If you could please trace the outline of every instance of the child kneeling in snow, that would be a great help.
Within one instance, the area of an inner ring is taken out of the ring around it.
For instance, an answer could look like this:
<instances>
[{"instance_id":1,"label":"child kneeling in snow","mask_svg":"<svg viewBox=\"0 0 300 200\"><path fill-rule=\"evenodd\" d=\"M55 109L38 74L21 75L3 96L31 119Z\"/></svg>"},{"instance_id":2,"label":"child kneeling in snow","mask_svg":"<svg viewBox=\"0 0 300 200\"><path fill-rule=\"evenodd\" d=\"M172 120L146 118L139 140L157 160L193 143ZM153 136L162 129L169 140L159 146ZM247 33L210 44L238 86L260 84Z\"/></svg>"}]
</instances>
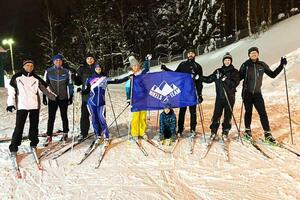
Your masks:
<instances>
[{"instance_id":1,"label":"child kneeling in snow","mask_svg":"<svg viewBox=\"0 0 300 200\"><path fill-rule=\"evenodd\" d=\"M165 141L165 139L170 139L171 137L171 141L174 142L176 138L176 116L170 104L166 104L164 109L162 113L160 115L160 126L159 141Z\"/></svg>"}]
</instances>

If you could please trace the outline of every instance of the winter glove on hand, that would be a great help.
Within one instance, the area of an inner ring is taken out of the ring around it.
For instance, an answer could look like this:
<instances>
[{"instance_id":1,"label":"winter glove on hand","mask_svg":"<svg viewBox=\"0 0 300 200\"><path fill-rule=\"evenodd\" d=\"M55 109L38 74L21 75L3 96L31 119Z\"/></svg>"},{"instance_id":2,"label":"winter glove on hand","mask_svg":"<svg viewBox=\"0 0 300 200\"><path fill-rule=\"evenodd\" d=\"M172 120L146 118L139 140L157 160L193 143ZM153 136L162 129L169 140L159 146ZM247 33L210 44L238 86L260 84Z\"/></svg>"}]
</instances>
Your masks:
<instances>
[{"instance_id":1,"label":"winter glove on hand","mask_svg":"<svg viewBox=\"0 0 300 200\"><path fill-rule=\"evenodd\" d=\"M147 54L146 59L147 60L151 60L152 58L152 54Z\"/></svg>"},{"instance_id":2,"label":"winter glove on hand","mask_svg":"<svg viewBox=\"0 0 300 200\"><path fill-rule=\"evenodd\" d=\"M197 74L192 74L192 78L193 80L197 80L201 77Z\"/></svg>"},{"instance_id":3,"label":"winter glove on hand","mask_svg":"<svg viewBox=\"0 0 300 200\"><path fill-rule=\"evenodd\" d=\"M163 63L161 66L161 70L166 70L167 68Z\"/></svg>"},{"instance_id":4,"label":"winter glove on hand","mask_svg":"<svg viewBox=\"0 0 300 200\"><path fill-rule=\"evenodd\" d=\"M81 92L83 90L81 88L77 88L77 93Z\"/></svg>"},{"instance_id":5,"label":"winter glove on hand","mask_svg":"<svg viewBox=\"0 0 300 200\"><path fill-rule=\"evenodd\" d=\"M48 105L47 102L47 100L46 95L43 95L43 101L42 101L44 105ZM56 96L56 98L57 98L57 97Z\"/></svg>"},{"instance_id":6,"label":"winter glove on hand","mask_svg":"<svg viewBox=\"0 0 300 200\"><path fill-rule=\"evenodd\" d=\"M131 104L131 100L129 99L126 100L127 105L130 105Z\"/></svg>"},{"instance_id":7,"label":"winter glove on hand","mask_svg":"<svg viewBox=\"0 0 300 200\"><path fill-rule=\"evenodd\" d=\"M280 65L282 66L287 65L287 59L285 57L281 57Z\"/></svg>"},{"instance_id":8,"label":"winter glove on hand","mask_svg":"<svg viewBox=\"0 0 300 200\"><path fill-rule=\"evenodd\" d=\"M13 112L13 110L16 110L15 106L7 106L6 111L9 112Z\"/></svg>"},{"instance_id":9,"label":"winter glove on hand","mask_svg":"<svg viewBox=\"0 0 300 200\"><path fill-rule=\"evenodd\" d=\"M71 75L71 80L74 81L75 81L76 77L76 75L77 74L73 73Z\"/></svg>"},{"instance_id":10,"label":"winter glove on hand","mask_svg":"<svg viewBox=\"0 0 300 200\"><path fill-rule=\"evenodd\" d=\"M73 102L73 96L71 96L68 100L68 105L71 105Z\"/></svg>"},{"instance_id":11,"label":"winter glove on hand","mask_svg":"<svg viewBox=\"0 0 300 200\"><path fill-rule=\"evenodd\" d=\"M198 99L198 104L200 104L204 101L203 100L202 96L199 96Z\"/></svg>"},{"instance_id":12,"label":"winter glove on hand","mask_svg":"<svg viewBox=\"0 0 300 200\"><path fill-rule=\"evenodd\" d=\"M222 82L223 81L225 81L227 77L224 75L221 77Z\"/></svg>"},{"instance_id":13,"label":"winter glove on hand","mask_svg":"<svg viewBox=\"0 0 300 200\"><path fill-rule=\"evenodd\" d=\"M130 77L134 75L133 71L130 71L128 74L129 78Z\"/></svg>"}]
</instances>

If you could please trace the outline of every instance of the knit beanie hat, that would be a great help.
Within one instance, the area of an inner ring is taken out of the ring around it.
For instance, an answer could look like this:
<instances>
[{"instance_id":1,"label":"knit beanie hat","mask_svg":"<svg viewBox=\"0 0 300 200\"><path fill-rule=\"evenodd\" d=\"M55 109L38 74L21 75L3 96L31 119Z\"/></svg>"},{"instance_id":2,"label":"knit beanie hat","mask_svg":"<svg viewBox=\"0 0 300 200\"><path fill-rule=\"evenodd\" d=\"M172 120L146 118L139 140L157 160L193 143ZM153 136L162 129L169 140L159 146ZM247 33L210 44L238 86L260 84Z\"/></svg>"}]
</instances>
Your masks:
<instances>
[{"instance_id":1,"label":"knit beanie hat","mask_svg":"<svg viewBox=\"0 0 300 200\"><path fill-rule=\"evenodd\" d=\"M57 59L62 60L63 56L62 58L62 55L58 54L54 56L53 55L52 61L59 60Z\"/></svg>"},{"instance_id":2,"label":"knit beanie hat","mask_svg":"<svg viewBox=\"0 0 300 200\"><path fill-rule=\"evenodd\" d=\"M228 52L226 52L225 55L224 55L222 60L224 64L224 60L226 59L230 59L231 60L231 64L233 60L231 54Z\"/></svg>"},{"instance_id":3,"label":"knit beanie hat","mask_svg":"<svg viewBox=\"0 0 300 200\"><path fill-rule=\"evenodd\" d=\"M90 57L95 58L93 54L89 52L86 54L86 58Z\"/></svg>"},{"instance_id":4,"label":"knit beanie hat","mask_svg":"<svg viewBox=\"0 0 300 200\"><path fill-rule=\"evenodd\" d=\"M164 106L164 110L165 108L172 109L172 105L170 103L166 103Z\"/></svg>"},{"instance_id":5,"label":"knit beanie hat","mask_svg":"<svg viewBox=\"0 0 300 200\"><path fill-rule=\"evenodd\" d=\"M257 47L252 47L248 49L248 55L253 51L257 51L255 52L259 53L259 51Z\"/></svg>"},{"instance_id":6,"label":"knit beanie hat","mask_svg":"<svg viewBox=\"0 0 300 200\"><path fill-rule=\"evenodd\" d=\"M29 63L32 63L34 66L34 62L33 61L28 59L29 60L24 60L23 62L23 66Z\"/></svg>"},{"instance_id":7,"label":"knit beanie hat","mask_svg":"<svg viewBox=\"0 0 300 200\"><path fill-rule=\"evenodd\" d=\"M196 54L196 53L195 49L191 48L187 49L186 53L190 53L191 52L195 54Z\"/></svg>"},{"instance_id":8,"label":"knit beanie hat","mask_svg":"<svg viewBox=\"0 0 300 200\"><path fill-rule=\"evenodd\" d=\"M139 65L140 67L140 64L138 60L133 56L129 56L128 61L129 59L130 67L133 67L135 65Z\"/></svg>"}]
</instances>

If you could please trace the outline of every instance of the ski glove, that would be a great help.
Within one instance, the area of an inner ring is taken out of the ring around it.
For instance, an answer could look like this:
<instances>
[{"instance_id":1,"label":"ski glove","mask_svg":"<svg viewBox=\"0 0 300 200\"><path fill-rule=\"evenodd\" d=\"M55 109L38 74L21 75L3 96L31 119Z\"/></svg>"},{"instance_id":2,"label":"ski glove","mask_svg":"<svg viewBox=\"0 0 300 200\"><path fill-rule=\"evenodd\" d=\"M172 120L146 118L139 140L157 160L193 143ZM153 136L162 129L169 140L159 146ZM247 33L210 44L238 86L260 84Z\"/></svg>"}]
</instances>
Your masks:
<instances>
[{"instance_id":1,"label":"ski glove","mask_svg":"<svg viewBox=\"0 0 300 200\"><path fill-rule=\"evenodd\" d=\"M225 81L227 77L225 75L220 78L222 79L220 80Z\"/></svg>"},{"instance_id":2,"label":"ski glove","mask_svg":"<svg viewBox=\"0 0 300 200\"><path fill-rule=\"evenodd\" d=\"M13 110L16 110L15 106L7 106L6 111L9 112L13 112Z\"/></svg>"},{"instance_id":3,"label":"ski glove","mask_svg":"<svg viewBox=\"0 0 300 200\"><path fill-rule=\"evenodd\" d=\"M282 66L287 65L287 59L285 57L281 57L280 65Z\"/></svg>"},{"instance_id":4,"label":"ski glove","mask_svg":"<svg viewBox=\"0 0 300 200\"><path fill-rule=\"evenodd\" d=\"M200 104L204 101L203 100L202 96L199 96L197 100L199 105Z\"/></svg>"},{"instance_id":5,"label":"ski glove","mask_svg":"<svg viewBox=\"0 0 300 200\"><path fill-rule=\"evenodd\" d=\"M147 60L151 60L152 58L152 54L147 54L146 59Z\"/></svg>"},{"instance_id":6,"label":"ski glove","mask_svg":"<svg viewBox=\"0 0 300 200\"><path fill-rule=\"evenodd\" d=\"M73 102L73 96L70 96L69 100L68 98L68 105L71 105Z\"/></svg>"},{"instance_id":7,"label":"ski glove","mask_svg":"<svg viewBox=\"0 0 300 200\"><path fill-rule=\"evenodd\" d=\"M44 105L48 105L46 95L43 95L43 103Z\"/></svg>"},{"instance_id":8,"label":"ski glove","mask_svg":"<svg viewBox=\"0 0 300 200\"><path fill-rule=\"evenodd\" d=\"M166 70L167 68L163 63L161 66L161 70Z\"/></svg>"}]
</instances>

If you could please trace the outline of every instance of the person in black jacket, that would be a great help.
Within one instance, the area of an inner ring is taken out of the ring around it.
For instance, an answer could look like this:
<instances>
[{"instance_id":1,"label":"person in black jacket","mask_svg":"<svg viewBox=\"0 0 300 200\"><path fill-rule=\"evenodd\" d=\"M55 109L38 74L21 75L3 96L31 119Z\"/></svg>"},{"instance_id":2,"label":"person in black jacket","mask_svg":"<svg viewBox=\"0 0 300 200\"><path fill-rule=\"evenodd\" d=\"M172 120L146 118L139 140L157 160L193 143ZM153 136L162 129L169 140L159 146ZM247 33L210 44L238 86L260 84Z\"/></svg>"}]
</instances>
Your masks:
<instances>
[{"instance_id":1,"label":"person in black jacket","mask_svg":"<svg viewBox=\"0 0 300 200\"><path fill-rule=\"evenodd\" d=\"M195 83L197 95L198 97L198 103L202 103L203 100L202 95L202 90L203 86L201 80L200 82L199 77L203 75L202 68L200 64L195 61L196 52L192 49L188 49L190 50L187 50L187 55L188 59L185 61L181 62L175 71L176 72L188 73L191 74ZM190 125L191 137L194 137L195 135L196 124L197 124L196 108L197 104L193 106L189 106L190 114ZM178 132L179 136L181 136L184 129L185 114L187 107L182 107L179 112L178 125ZM161 69L167 71L173 71L169 69L165 66L165 65L161 65Z\"/></svg>"},{"instance_id":2,"label":"person in black jacket","mask_svg":"<svg viewBox=\"0 0 300 200\"><path fill-rule=\"evenodd\" d=\"M82 85L82 87L77 89L77 93L85 90L86 84L85 84L88 77L89 77L94 73L94 69L96 65L95 59L93 55L91 53L87 53L85 61L83 66L80 66L77 71L77 73L75 79L74 78L75 85L79 86ZM80 141L87 137L90 126L89 112L87 108L87 105L88 95L81 93L82 97L81 109L80 128L81 131L79 136L78 139Z\"/></svg>"},{"instance_id":3,"label":"person in black jacket","mask_svg":"<svg viewBox=\"0 0 300 200\"><path fill-rule=\"evenodd\" d=\"M200 77L200 80L204 82L209 83L215 82L216 90L216 98L214 111L212 119L212 122L210 126L211 132L211 139L215 139L220 123L220 119L222 115L224 109L224 119L222 125L222 136L225 141L228 136L231 126L232 112L235 101L236 88L239 84L240 81L239 72L232 64L232 56L227 52L223 57L223 66L214 71L211 75L207 76Z\"/></svg>"},{"instance_id":4,"label":"person in black jacket","mask_svg":"<svg viewBox=\"0 0 300 200\"><path fill-rule=\"evenodd\" d=\"M240 77L243 82L242 96L245 107L245 114L244 118L245 126L245 139L252 139L251 127L252 113L253 105L254 105L259 115L261 123L263 127L264 131L265 140L272 143L276 143L276 141L273 137L271 133L267 114L266 112L264 100L261 91L262 82L264 73L268 75L269 77L274 78L281 72L283 68L287 63L286 58L282 58L279 66L273 71L269 67L265 62L259 60L259 51L257 47L251 47L248 51L249 59L243 63L240 69Z\"/></svg>"}]
</instances>

